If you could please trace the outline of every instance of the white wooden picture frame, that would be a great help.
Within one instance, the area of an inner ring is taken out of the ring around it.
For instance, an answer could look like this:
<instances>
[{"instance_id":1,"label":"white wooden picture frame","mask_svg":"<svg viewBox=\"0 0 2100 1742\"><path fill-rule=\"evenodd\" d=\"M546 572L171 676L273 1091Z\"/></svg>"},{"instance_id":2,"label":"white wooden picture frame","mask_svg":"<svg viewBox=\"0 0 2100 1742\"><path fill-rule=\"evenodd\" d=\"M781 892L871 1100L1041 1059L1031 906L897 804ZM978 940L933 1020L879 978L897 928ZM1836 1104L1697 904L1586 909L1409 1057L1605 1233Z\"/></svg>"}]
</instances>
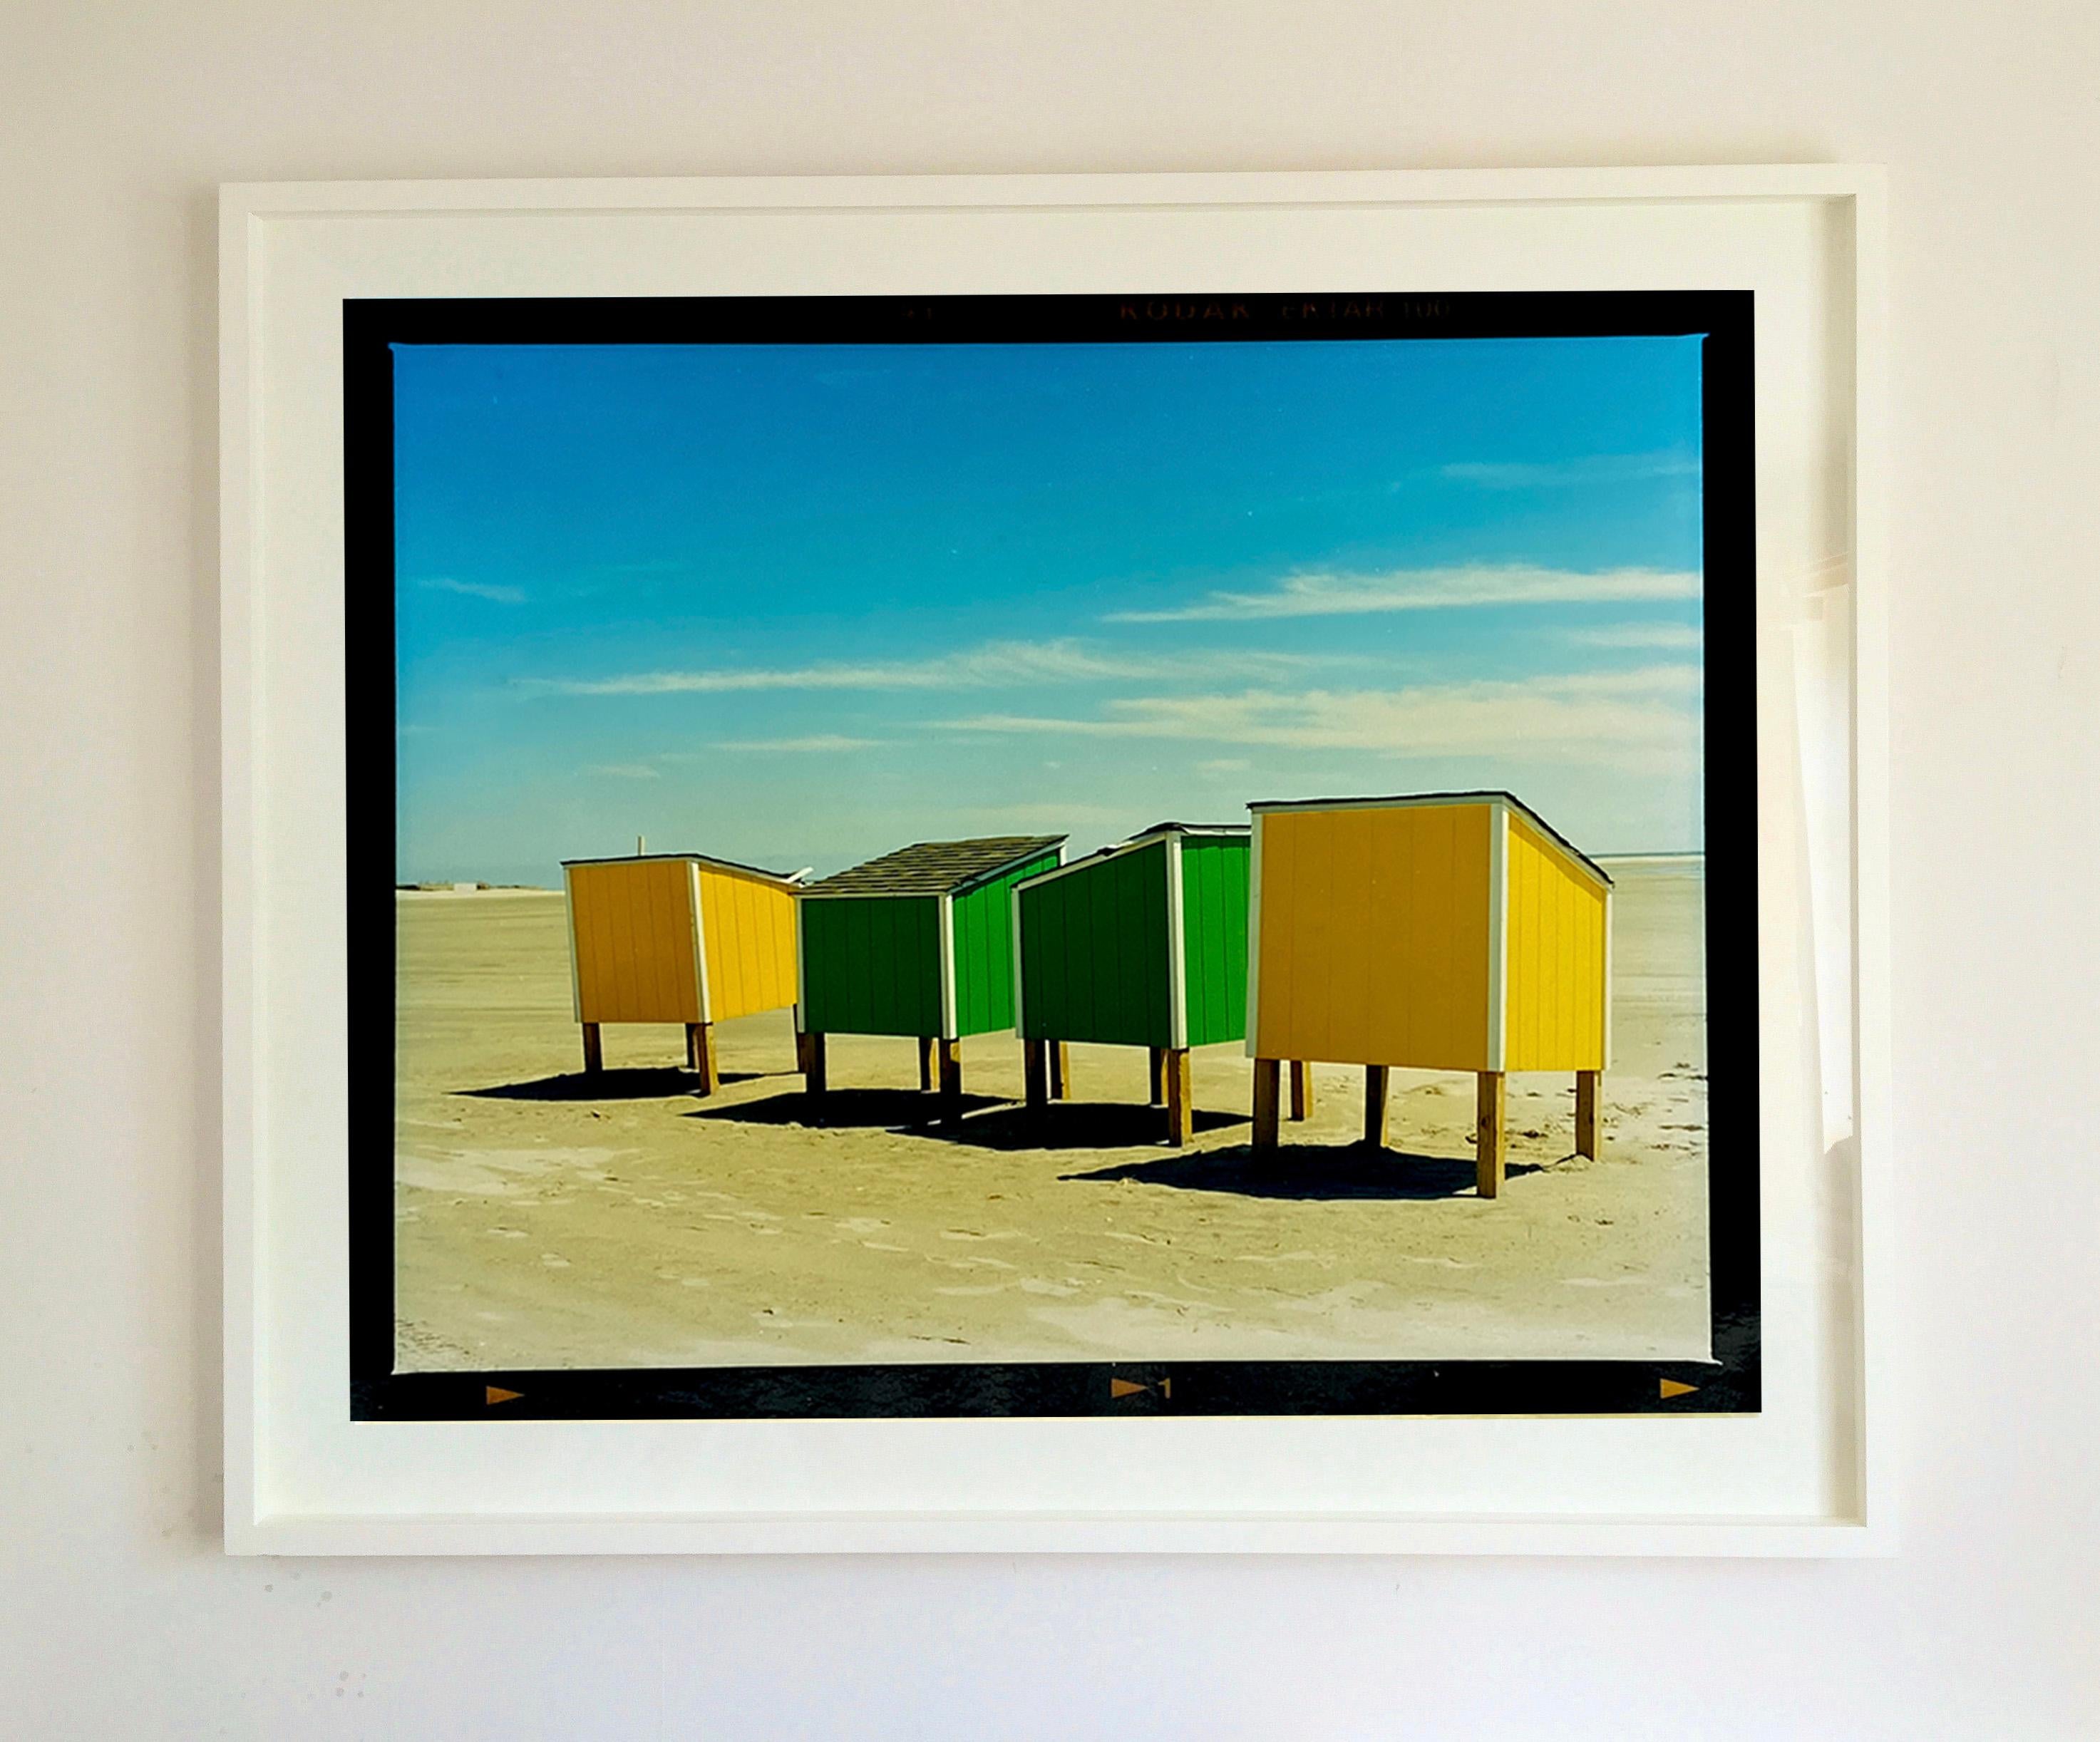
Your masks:
<instances>
[{"instance_id":1,"label":"white wooden picture frame","mask_svg":"<svg viewBox=\"0 0 2100 1742\"><path fill-rule=\"evenodd\" d=\"M223 191L221 298L226 1540L232 1552L271 1554L979 1550L1846 1555L1891 1549L1889 1149L1882 179L1864 168L1800 167L1502 172L240 185ZM352 1421L346 1405L342 326L349 298L1308 291L1374 285L1401 294L1503 290L1750 290L1756 298L1758 738L1758 815L1765 1379L1757 1414L1674 1417L1245 1417L1038 1419Z\"/></svg>"}]
</instances>

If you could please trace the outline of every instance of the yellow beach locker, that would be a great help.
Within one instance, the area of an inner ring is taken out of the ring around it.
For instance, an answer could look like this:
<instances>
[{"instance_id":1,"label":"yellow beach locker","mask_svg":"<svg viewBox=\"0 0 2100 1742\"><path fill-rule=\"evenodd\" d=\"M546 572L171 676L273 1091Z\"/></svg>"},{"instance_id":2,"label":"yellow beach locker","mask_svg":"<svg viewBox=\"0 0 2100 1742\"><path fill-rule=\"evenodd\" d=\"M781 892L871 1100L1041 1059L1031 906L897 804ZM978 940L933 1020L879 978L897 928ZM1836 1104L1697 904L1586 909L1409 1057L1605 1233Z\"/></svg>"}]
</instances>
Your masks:
<instances>
[{"instance_id":1,"label":"yellow beach locker","mask_svg":"<svg viewBox=\"0 0 2100 1742\"><path fill-rule=\"evenodd\" d=\"M602 1069L601 1026L611 1023L676 1023L686 1028L689 1064L701 1075L700 1092L711 1092L717 1082L710 1029L714 1022L794 1004L797 978L794 900L800 878L698 854L653 854L564 862L575 1017L582 1029L586 1072Z\"/></svg>"},{"instance_id":2,"label":"yellow beach locker","mask_svg":"<svg viewBox=\"0 0 2100 1742\"><path fill-rule=\"evenodd\" d=\"M1255 1144L1273 1144L1280 1061L1326 1061L1366 1067L1366 1140L1383 1142L1387 1070L1396 1067L1471 1071L1480 1078L1478 1177L1483 1196L1498 1192L1503 1165L1503 1082L1507 1071L1570 1071L1577 1075L1577 1148L1597 1153L1599 1081L1608 1062L1611 879L1512 794L1477 792L1254 804L1247 1050L1255 1061Z\"/></svg>"}]
</instances>

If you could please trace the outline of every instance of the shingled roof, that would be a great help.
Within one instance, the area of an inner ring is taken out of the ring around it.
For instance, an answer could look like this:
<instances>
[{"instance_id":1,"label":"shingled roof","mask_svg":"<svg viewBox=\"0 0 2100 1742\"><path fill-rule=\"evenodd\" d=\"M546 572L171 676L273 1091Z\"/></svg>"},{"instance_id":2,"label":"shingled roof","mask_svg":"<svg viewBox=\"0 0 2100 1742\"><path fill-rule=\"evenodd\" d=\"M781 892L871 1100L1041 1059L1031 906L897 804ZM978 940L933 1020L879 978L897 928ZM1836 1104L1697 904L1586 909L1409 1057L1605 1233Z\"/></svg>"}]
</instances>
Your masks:
<instances>
[{"instance_id":1,"label":"shingled roof","mask_svg":"<svg viewBox=\"0 0 2100 1742\"><path fill-rule=\"evenodd\" d=\"M818 896L951 894L989 879L1018 864L1060 848L1065 836L996 837L916 844L803 886L802 893Z\"/></svg>"}]
</instances>

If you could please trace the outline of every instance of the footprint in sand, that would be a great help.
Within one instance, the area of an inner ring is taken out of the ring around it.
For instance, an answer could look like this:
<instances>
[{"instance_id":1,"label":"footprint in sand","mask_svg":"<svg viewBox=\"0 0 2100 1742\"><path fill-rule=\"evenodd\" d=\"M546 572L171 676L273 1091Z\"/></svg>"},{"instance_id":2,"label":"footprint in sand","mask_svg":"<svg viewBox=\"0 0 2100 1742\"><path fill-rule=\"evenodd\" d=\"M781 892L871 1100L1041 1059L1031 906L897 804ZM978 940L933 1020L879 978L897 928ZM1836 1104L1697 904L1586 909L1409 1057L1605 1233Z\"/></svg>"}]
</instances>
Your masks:
<instances>
[{"instance_id":1,"label":"footprint in sand","mask_svg":"<svg viewBox=\"0 0 2100 1742\"><path fill-rule=\"evenodd\" d=\"M542 1253L539 1259L544 1267L550 1268L571 1268L571 1261L554 1253Z\"/></svg>"},{"instance_id":2,"label":"footprint in sand","mask_svg":"<svg viewBox=\"0 0 2100 1742\"><path fill-rule=\"evenodd\" d=\"M832 1224L841 1231L858 1236L877 1233L891 1225L884 1219L867 1217L840 1219Z\"/></svg>"},{"instance_id":3,"label":"footprint in sand","mask_svg":"<svg viewBox=\"0 0 2100 1742\"><path fill-rule=\"evenodd\" d=\"M528 1237L524 1231L503 1227L490 1228L485 1232L491 1237L507 1239L521 1240Z\"/></svg>"}]
</instances>

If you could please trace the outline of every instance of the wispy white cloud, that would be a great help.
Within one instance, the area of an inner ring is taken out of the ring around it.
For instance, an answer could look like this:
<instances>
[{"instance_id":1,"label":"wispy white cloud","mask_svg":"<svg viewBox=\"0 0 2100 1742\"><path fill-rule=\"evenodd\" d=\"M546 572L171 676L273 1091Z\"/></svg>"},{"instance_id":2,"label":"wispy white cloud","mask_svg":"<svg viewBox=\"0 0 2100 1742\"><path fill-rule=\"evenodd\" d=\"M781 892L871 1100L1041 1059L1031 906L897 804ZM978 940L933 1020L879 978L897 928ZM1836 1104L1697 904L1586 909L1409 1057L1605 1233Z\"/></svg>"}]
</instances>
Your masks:
<instances>
[{"instance_id":1,"label":"wispy white cloud","mask_svg":"<svg viewBox=\"0 0 2100 1742\"><path fill-rule=\"evenodd\" d=\"M655 779L661 777L661 770L646 763L625 763L594 765L585 770L585 773L590 776L626 779Z\"/></svg>"},{"instance_id":2,"label":"wispy white cloud","mask_svg":"<svg viewBox=\"0 0 2100 1742\"><path fill-rule=\"evenodd\" d=\"M826 734L794 737L717 741L711 748L717 750L770 752L841 752L875 747L886 741L880 739Z\"/></svg>"},{"instance_id":3,"label":"wispy white cloud","mask_svg":"<svg viewBox=\"0 0 2100 1742\"><path fill-rule=\"evenodd\" d=\"M1280 691L1251 689L1239 693L1118 699L1093 718L990 713L940 722L948 730L977 733L1064 733L1110 739L1173 739L1308 750L1351 750L1397 756L1492 755L1555 760L1677 753L1696 748L1696 718L1702 677L1697 666L1660 665L1630 672L1557 675L1527 680L1418 686L1392 691Z\"/></svg>"},{"instance_id":4,"label":"wispy white cloud","mask_svg":"<svg viewBox=\"0 0 2100 1742\"><path fill-rule=\"evenodd\" d=\"M1192 652L1170 658L1110 652L1073 639L1037 642L1004 642L916 660L826 663L785 668L726 668L646 672L598 678L523 678L514 681L531 693L577 696L727 693L774 690L915 690L1041 682L1154 680L1193 675L1216 678L1273 679L1320 662L1309 656L1261 652Z\"/></svg>"},{"instance_id":5,"label":"wispy white cloud","mask_svg":"<svg viewBox=\"0 0 2100 1742\"><path fill-rule=\"evenodd\" d=\"M1658 650L1686 650L1697 649L1703 645L1703 632L1698 624L1657 622L1621 624L1570 632L1570 639L1581 645L1612 649Z\"/></svg>"},{"instance_id":6,"label":"wispy white cloud","mask_svg":"<svg viewBox=\"0 0 2100 1742\"><path fill-rule=\"evenodd\" d=\"M1199 761L1196 765L1199 772L1211 774L1239 773L1250 770L1252 765L1251 761L1245 758L1219 758Z\"/></svg>"},{"instance_id":7,"label":"wispy white cloud","mask_svg":"<svg viewBox=\"0 0 2100 1742\"><path fill-rule=\"evenodd\" d=\"M424 589L451 593L499 603L514 605L524 603L527 596L522 589L511 586L458 580L452 577L432 577L419 580L415 584Z\"/></svg>"},{"instance_id":8,"label":"wispy white cloud","mask_svg":"<svg viewBox=\"0 0 2100 1742\"><path fill-rule=\"evenodd\" d=\"M1266 592L1215 591L1185 606L1113 613L1104 620L1126 623L1264 620L1502 606L1687 599L1699 597L1701 580L1697 572L1635 568L1585 571L1519 565L1468 565L1454 567L1396 570L1376 574L1304 573L1289 576Z\"/></svg>"},{"instance_id":9,"label":"wispy white cloud","mask_svg":"<svg viewBox=\"0 0 2100 1742\"><path fill-rule=\"evenodd\" d=\"M1043 833L1065 833L1076 826L1114 824L1123 822L1126 814L1123 807L1096 803L1046 800L1001 805L971 805L942 813L953 826L977 830L1013 829Z\"/></svg>"},{"instance_id":10,"label":"wispy white cloud","mask_svg":"<svg viewBox=\"0 0 2100 1742\"><path fill-rule=\"evenodd\" d=\"M1545 488L1606 484L1701 474L1702 465L1700 457L1671 450L1633 454L1590 456L1545 462L1458 462L1440 466L1438 474L1447 479L1494 489Z\"/></svg>"}]
</instances>

